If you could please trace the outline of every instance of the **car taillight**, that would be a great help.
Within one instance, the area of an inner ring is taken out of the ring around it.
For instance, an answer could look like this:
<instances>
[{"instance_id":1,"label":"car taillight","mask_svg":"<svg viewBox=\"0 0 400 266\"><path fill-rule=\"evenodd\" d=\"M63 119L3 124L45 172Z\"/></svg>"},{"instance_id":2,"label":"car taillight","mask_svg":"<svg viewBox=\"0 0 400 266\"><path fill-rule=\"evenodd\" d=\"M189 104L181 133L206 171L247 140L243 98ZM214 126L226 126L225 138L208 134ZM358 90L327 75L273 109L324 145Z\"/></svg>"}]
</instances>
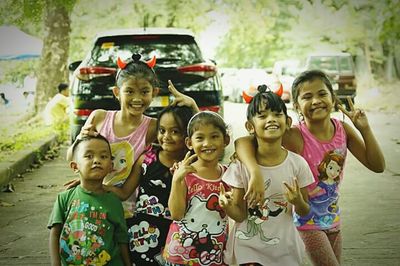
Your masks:
<instances>
[{"instance_id":1,"label":"car taillight","mask_svg":"<svg viewBox=\"0 0 400 266\"><path fill-rule=\"evenodd\" d=\"M212 111L218 113L220 111L221 107L219 106L201 106L203 107L199 107L200 111Z\"/></svg>"},{"instance_id":2,"label":"car taillight","mask_svg":"<svg viewBox=\"0 0 400 266\"><path fill-rule=\"evenodd\" d=\"M88 117L93 110L91 109L74 109L74 113L76 116L83 117Z\"/></svg>"},{"instance_id":3,"label":"car taillight","mask_svg":"<svg viewBox=\"0 0 400 266\"><path fill-rule=\"evenodd\" d=\"M207 78L214 76L216 74L217 70L215 65L202 63L200 64L199 64L184 66L178 68L178 71L182 73L197 75Z\"/></svg>"},{"instance_id":4,"label":"car taillight","mask_svg":"<svg viewBox=\"0 0 400 266\"><path fill-rule=\"evenodd\" d=\"M108 76L113 75L116 71L116 69L114 68L102 67L90 66L92 67L83 67L78 70L77 78L81 80L88 81L94 78Z\"/></svg>"}]
</instances>

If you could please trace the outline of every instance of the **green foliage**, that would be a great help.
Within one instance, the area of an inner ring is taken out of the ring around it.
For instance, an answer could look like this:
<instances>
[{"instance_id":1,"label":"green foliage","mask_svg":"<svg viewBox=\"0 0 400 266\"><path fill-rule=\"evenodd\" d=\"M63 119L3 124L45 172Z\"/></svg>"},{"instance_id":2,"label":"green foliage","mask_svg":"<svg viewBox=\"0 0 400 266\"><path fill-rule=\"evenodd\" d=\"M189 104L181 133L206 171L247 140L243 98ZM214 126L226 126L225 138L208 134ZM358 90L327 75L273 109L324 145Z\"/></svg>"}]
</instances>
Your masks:
<instances>
[{"instance_id":1,"label":"green foliage","mask_svg":"<svg viewBox=\"0 0 400 266\"><path fill-rule=\"evenodd\" d=\"M78 1L71 14L71 25L70 62L78 60L82 60L92 45L92 41L98 32L114 29L133 28L141 27L145 26L150 27L181 27L190 29L196 33L203 31L210 21L204 15L216 6L213 2L202 0L198 1L192 0L160 0L148 1L144 0L138 1L128 0L112 1L96 0L94 1Z\"/></svg>"},{"instance_id":2,"label":"green foliage","mask_svg":"<svg viewBox=\"0 0 400 266\"><path fill-rule=\"evenodd\" d=\"M0 145L0 161L5 159L15 152L24 149L29 149L30 145L35 142L39 141L55 133L51 127L44 126L43 123L38 120L30 122L21 122L16 125L11 126L1 130L0 137L1 140Z\"/></svg>"}]
</instances>

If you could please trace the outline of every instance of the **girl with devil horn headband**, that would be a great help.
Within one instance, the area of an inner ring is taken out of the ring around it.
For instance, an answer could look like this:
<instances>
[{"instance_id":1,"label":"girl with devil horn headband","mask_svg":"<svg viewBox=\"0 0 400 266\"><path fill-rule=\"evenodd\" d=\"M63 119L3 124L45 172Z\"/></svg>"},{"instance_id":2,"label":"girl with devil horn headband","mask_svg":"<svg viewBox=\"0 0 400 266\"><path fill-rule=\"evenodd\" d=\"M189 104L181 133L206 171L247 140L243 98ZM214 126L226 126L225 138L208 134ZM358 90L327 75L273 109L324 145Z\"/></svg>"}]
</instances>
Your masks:
<instances>
[{"instance_id":1,"label":"girl with devil horn headband","mask_svg":"<svg viewBox=\"0 0 400 266\"><path fill-rule=\"evenodd\" d=\"M100 134L107 138L110 143L114 160L113 161L114 168L112 173L107 176L104 180L104 184L109 185L122 185L130 174L134 163L150 144L156 140L157 132L157 120L143 114L159 91L157 77L153 69L157 60L154 56L150 61L143 61L141 54L133 54L132 57L125 61L118 58L117 63L119 68L116 75L116 85L113 89L114 96L120 103L120 110L110 111L99 109L95 110L91 113L82 129L78 138L83 135L95 135ZM175 100L171 105L187 106L192 108L196 113L199 110L194 100L176 90L170 80L168 88L175 98ZM123 203L126 219L133 216L135 201L135 195L131 195L133 196ZM76 179L66 184L67 188L75 186L79 183ZM66 159L70 159L70 148Z\"/></svg>"},{"instance_id":2,"label":"girl with devil horn headband","mask_svg":"<svg viewBox=\"0 0 400 266\"><path fill-rule=\"evenodd\" d=\"M340 265L342 246L340 209L338 204L340 183L343 177L343 166L347 153L347 149L364 165L373 172L383 172L385 167L385 159L378 143L375 138L364 111L354 107L350 98L347 99L350 107L350 112L342 107L336 98L331 84L328 77L324 72L317 70L311 70L302 72L295 80L292 85L293 107L299 114L299 124L289 129L283 136L283 144L287 149L304 156L315 178L315 182L307 187L310 207L310 212L306 215L294 215L295 223L306 246L307 251L314 265ZM236 147L239 157L248 169L252 169L250 185L255 193L248 193L249 197L259 193L257 188L264 182L254 156L255 150L253 140L246 137L237 141ZM336 107L350 119L354 127L343 121L331 117L331 111ZM330 160L328 168L317 168L323 161L327 154L340 160ZM319 181L318 177L326 174L334 177L335 181L328 184ZM260 201L257 195L254 201Z\"/></svg>"}]
</instances>

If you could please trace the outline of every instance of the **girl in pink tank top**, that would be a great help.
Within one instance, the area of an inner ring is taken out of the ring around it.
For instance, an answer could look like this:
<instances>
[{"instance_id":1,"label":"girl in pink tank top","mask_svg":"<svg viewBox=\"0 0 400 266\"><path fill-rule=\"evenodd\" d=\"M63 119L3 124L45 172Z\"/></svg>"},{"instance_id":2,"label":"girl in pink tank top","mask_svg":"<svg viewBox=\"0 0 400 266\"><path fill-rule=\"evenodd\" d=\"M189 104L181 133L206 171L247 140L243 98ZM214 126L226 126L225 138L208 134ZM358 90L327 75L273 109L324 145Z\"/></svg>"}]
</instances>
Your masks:
<instances>
[{"instance_id":1,"label":"girl in pink tank top","mask_svg":"<svg viewBox=\"0 0 400 266\"><path fill-rule=\"evenodd\" d=\"M292 86L293 105L301 118L300 124L290 129L285 136L283 143L286 148L303 156L309 164L316 181L308 187L309 202L311 209L308 215L300 217L295 215L295 222L306 246L307 251L314 265L339 265L341 261L341 252L342 248L340 226L340 209L338 204L340 183L343 177L343 170L347 149L364 165L369 169L378 173L384 171L385 165L384 157L380 148L369 125L366 114L361 109L355 109L351 99L349 99L350 112L342 107L334 94L332 85L324 72L317 70L310 70L302 73L296 78ZM244 139L235 145L240 159L251 169L255 166L254 159L249 156L255 150L249 144L249 140ZM352 122L355 127L331 117L331 113L335 106L347 116ZM258 195L257 186L260 179L257 169L252 174L253 183L252 190L254 194ZM361 137L357 133L354 127L359 131Z\"/></svg>"},{"instance_id":2,"label":"girl in pink tank top","mask_svg":"<svg viewBox=\"0 0 400 266\"><path fill-rule=\"evenodd\" d=\"M134 54L125 62L118 58L117 63L119 68L116 75L116 85L113 90L114 95L120 103L121 109L117 111L95 110L91 113L81 130L81 134L101 134L109 140L112 149L114 169L112 173L106 177L104 182L107 184L119 185L124 182L131 172L131 168L137 159L144 151L146 146L150 145L156 138L157 133L156 126L157 120L144 115L145 111L159 91L157 78L153 68L156 61L155 57L147 62L143 61L140 54ZM193 99L177 91L173 84L169 81L169 89L175 98L175 101L171 105L185 105L192 108L197 113L198 107ZM126 217L133 216L134 197L132 197L124 207ZM69 148L67 159L71 157ZM75 182L68 186L77 185Z\"/></svg>"}]
</instances>

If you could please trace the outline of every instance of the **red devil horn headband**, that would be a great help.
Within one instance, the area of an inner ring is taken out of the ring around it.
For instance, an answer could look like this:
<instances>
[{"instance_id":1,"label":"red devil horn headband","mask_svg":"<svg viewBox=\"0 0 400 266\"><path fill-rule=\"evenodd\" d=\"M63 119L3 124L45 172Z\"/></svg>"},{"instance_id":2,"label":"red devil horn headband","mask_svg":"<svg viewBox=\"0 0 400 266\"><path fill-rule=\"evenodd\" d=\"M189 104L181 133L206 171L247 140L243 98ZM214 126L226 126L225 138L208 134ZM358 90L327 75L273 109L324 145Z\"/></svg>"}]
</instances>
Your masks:
<instances>
[{"instance_id":1,"label":"red devil horn headband","mask_svg":"<svg viewBox=\"0 0 400 266\"><path fill-rule=\"evenodd\" d=\"M120 69L125 69L128 64L132 62L138 62L140 61L146 64L149 68L153 69L156 63L156 58L154 55L150 60L146 61L141 61L140 58L141 56L137 54L133 54L135 55L132 55L132 59L128 59L125 63L119 56L117 59L117 64Z\"/></svg>"},{"instance_id":2,"label":"red devil horn headband","mask_svg":"<svg viewBox=\"0 0 400 266\"><path fill-rule=\"evenodd\" d=\"M252 100L254 96L253 96L249 94L244 91L242 92L242 96L244 100L247 104ZM273 91L277 96L281 98L283 94L283 87L282 83L280 83L279 88L275 91Z\"/></svg>"}]
</instances>

